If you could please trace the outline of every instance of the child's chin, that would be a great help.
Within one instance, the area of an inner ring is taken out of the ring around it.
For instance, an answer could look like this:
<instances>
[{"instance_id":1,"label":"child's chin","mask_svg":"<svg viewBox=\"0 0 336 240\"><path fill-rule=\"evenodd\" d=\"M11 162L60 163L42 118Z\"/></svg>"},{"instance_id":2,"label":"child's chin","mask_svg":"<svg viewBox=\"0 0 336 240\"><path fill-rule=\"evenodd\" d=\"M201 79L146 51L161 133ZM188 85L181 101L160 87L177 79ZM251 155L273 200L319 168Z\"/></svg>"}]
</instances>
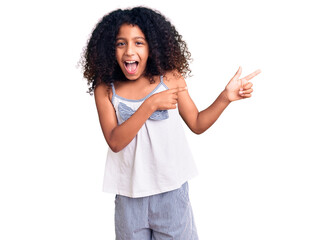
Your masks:
<instances>
[{"instance_id":1,"label":"child's chin","mask_svg":"<svg viewBox=\"0 0 336 240\"><path fill-rule=\"evenodd\" d=\"M139 76L135 75L125 75L127 79L131 81L135 81L135 80L139 79Z\"/></svg>"}]
</instances>

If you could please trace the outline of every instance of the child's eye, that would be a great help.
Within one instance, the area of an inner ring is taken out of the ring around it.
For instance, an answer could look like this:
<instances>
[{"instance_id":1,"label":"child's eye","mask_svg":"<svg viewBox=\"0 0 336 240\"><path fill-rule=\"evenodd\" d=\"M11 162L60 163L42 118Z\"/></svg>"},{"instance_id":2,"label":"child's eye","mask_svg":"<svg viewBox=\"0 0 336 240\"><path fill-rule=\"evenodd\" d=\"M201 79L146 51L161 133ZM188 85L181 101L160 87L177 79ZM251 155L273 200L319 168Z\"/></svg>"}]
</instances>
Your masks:
<instances>
[{"instance_id":1,"label":"child's eye","mask_svg":"<svg viewBox=\"0 0 336 240\"><path fill-rule=\"evenodd\" d=\"M145 43L141 42L137 41L139 42L136 42L136 45L143 45Z\"/></svg>"},{"instance_id":2,"label":"child's eye","mask_svg":"<svg viewBox=\"0 0 336 240\"><path fill-rule=\"evenodd\" d=\"M122 42L117 42L116 44L117 48L119 46L124 46L126 44Z\"/></svg>"}]
</instances>

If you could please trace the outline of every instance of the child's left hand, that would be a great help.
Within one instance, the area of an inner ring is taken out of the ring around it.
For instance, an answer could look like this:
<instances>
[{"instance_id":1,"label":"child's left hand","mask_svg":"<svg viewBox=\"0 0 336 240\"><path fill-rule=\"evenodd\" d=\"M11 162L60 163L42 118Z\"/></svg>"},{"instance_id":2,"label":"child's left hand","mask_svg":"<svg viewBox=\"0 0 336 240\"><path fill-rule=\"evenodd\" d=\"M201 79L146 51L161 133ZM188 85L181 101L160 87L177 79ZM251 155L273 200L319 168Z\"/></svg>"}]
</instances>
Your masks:
<instances>
[{"instance_id":1,"label":"child's left hand","mask_svg":"<svg viewBox=\"0 0 336 240\"><path fill-rule=\"evenodd\" d=\"M253 91L252 87L254 85L249 81L261 72L261 70L256 70L256 71L241 79L239 79L240 75L241 75L242 69L240 66L237 72L227 85L224 90L223 93L230 102L242 99L251 97L251 94Z\"/></svg>"}]
</instances>

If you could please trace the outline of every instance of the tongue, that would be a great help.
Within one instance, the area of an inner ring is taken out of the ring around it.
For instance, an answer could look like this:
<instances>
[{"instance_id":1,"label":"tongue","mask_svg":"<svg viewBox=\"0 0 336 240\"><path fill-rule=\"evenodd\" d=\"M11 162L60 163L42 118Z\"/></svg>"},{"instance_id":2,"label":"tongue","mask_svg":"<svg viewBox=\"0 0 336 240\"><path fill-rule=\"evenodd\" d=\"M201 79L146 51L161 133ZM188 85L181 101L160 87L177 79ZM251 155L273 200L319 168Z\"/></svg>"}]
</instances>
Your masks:
<instances>
[{"instance_id":1,"label":"tongue","mask_svg":"<svg viewBox=\"0 0 336 240\"><path fill-rule=\"evenodd\" d=\"M136 69L137 67L137 63L126 63L126 68L129 73L133 73Z\"/></svg>"}]
</instances>

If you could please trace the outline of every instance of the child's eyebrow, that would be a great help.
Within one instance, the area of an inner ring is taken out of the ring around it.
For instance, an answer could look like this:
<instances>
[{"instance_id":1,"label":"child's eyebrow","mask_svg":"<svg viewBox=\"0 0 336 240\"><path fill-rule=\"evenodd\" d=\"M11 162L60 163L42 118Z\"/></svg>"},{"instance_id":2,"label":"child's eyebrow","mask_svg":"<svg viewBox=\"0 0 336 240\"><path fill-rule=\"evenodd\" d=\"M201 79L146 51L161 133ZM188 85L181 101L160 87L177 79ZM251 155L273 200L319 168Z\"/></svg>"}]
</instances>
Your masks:
<instances>
[{"instance_id":1,"label":"child's eyebrow","mask_svg":"<svg viewBox=\"0 0 336 240\"><path fill-rule=\"evenodd\" d=\"M132 38L132 40L142 39L143 40L147 40L143 37L139 36ZM116 38L117 42L119 40L128 40L126 38L122 37L118 37Z\"/></svg>"}]
</instances>

